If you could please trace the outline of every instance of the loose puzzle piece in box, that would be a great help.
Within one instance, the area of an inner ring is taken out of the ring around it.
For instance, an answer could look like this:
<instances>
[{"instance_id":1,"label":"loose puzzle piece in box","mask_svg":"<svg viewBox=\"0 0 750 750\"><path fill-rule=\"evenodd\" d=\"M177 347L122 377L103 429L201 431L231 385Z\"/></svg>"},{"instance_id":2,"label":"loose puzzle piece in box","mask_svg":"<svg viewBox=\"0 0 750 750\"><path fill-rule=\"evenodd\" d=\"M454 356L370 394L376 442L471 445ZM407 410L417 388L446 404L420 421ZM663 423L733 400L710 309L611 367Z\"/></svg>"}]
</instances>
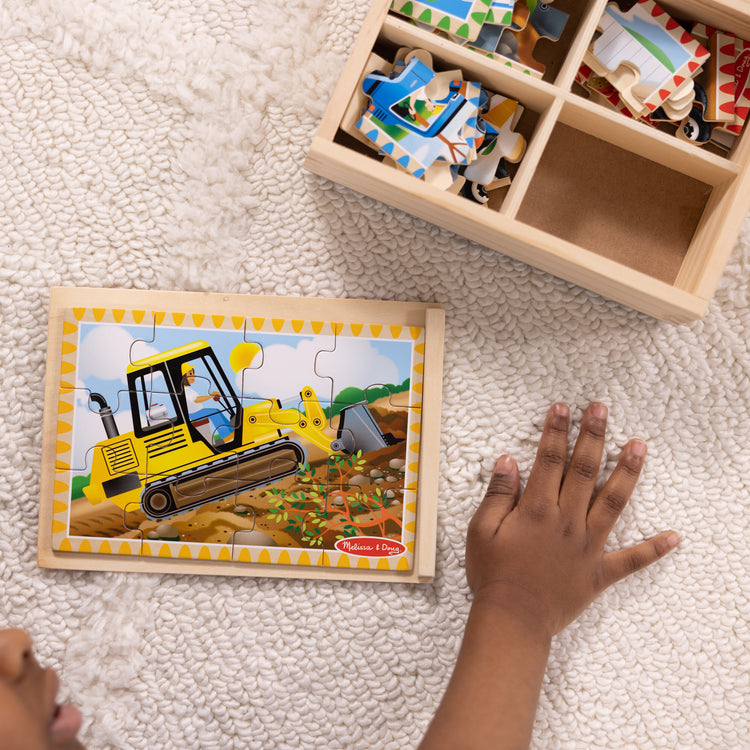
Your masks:
<instances>
[{"instance_id":1,"label":"loose puzzle piece in box","mask_svg":"<svg viewBox=\"0 0 750 750\"><path fill-rule=\"evenodd\" d=\"M530 72L541 79L545 71L545 66L534 58L534 50L538 41L543 38L553 41L559 41L569 19L569 14L537 0L522 0L517 2L510 25L501 25L485 24L475 42L468 44L471 48L484 52L495 58L501 58L519 65L524 72Z\"/></svg>"},{"instance_id":2,"label":"loose puzzle piece in box","mask_svg":"<svg viewBox=\"0 0 750 750\"><path fill-rule=\"evenodd\" d=\"M422 62L416 55L403 65L396 65L391 75L375 72L365 78L363 88L371 103L355 127L384 154L389 156L408 171L419 178L437 159L459 164L467 162L475 148L477 120L481 88L476 84L456 79L447 81Z\"/></svg>"},{"instance_id":3,"label":"loose puzzle piece in box","mask_svg":"<svg viewBox=\"0 0 750 750\"><path fill-rule=\"evenodd\" d=\"M683 102L690 97L682 93L709 58L709 52L659 6L652 0L640 0L627 12L622 12L615 3L610 3L601 18L597 36L584 57L584 62L599 75L605 77L616 86L623 101L635 116L647 114L663 106L666 101L680 90Z\"/></svg>"},{"instance_id":4,"label":"loose puzzle piece in box","mask_svg":"<svg viewBox=\"0 0 750 750\"><path fill-rule=\"evenodd\" d=\"M227 561L414 572L426 336L426 324L385 324L372 315L372 302L359 318L353 305L339 321L303 315L262 317L262 297L252 315L186 313L177 306L152 311L120 302L102 306L100 290L89 306L81 289L75 307L62 305L53 314L61 319L60 339L49 377L60 372L54 396L47 403L47 419L57 435L45 473L42 501L48 511L49 528L43 529L56 553L218 562ZM386 488L373 484L349 488L353 476L372 476L392 464L404 468ZM316 368L322 355L330 356L324 373Z\"/></svg>"},{"instance_id":5,"label":"loose puzzle piece in box","mask_svg":"<svg viewBox=\"0 0 750 750\"><path fill-rule=\"evenodd\" d=\"M701 24L695 24L691 32L707 46L718 49L719 61L702 74L700 80L715 99L714 105L706 107L710 114L715 114L723 108L724 113L711 124L711 143L724 150L730 150L741 133L750 113L750 42ZM733 69L733 80L729 78L729 71ZM731 110L734 114L731 119L726 116ZM733 45L729 42L733 38Z\"/></svg>"},{"instance_id":6,"label":"loose puzzle piece in box","mask_svg":"<svg viewBox=\"0 0 750 750\"><path fill-rule=\"evenodd\" d=\"M471 40L475 39L486 19L493 4L492 0L393 0L391 7L393 11L428 26L466 40Z\"/></svg>"},{"instance_id":7,"label":"loose puzzle piece in box","mask_svg":"<svg viewBox=\"0 0 750 750\"><path fill-rule=\"evenodd\" d=\"M433 72L431 55L423 50L398 50L392 67L380 58L370 57L379 69L364 76L361 87L367 105L359 120L354 123L354 114L362 102L358 95L354 97L342 121L342 127L360 140L369 143L397 167L442 189L461 194L480 203L487 202L487 191L510 184L506 162L518 162L524 153L526 142L523 136L514 131L524 110L518 102L482 89L479 84L463 81L461 71Z\"/></svg>"},{"instance_id":8,"label":"loose puzzle piece in box","mask_svg":"<svg viewBox=\"0 0 750 750\"><path fill-rule=\"evenodd\" d=\"M705 89L707 97L706 119L719 122L735 123L735 36L718 31L711 35L709 40L711 59L706 71L706 78Z\"/></svg>"},{"instance_id":9,"label":"loose puzzle piece in box","mask_svg":"<svg viewBox=\"0 0 750 750\"><path fill-rule=\"evenodd\" d=\"M515 0L493 0L485 24L505 26L509 26L512 22Z\"/></svg>"}]
</instances>

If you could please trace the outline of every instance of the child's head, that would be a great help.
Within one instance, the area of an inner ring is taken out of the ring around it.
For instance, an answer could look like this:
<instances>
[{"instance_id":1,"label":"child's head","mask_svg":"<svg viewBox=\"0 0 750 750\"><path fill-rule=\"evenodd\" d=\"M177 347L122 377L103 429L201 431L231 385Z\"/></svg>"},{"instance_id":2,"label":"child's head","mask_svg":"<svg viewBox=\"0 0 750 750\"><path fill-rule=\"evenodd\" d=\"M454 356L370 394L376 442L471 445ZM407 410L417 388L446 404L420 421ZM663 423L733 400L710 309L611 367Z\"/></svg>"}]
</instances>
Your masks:
<instances>
[{"instance_id":1,"label":"child's head","mask_svg":"<svg viewBox=\"0 0 750 750\"><path fill-rule=\"evenodd\" d=\"M77 709L69 705L59 706L55 700L59 685L57 675L53 670L40 667L33 654L31 638L22 630L0 630L0 744L7 750L81 750L83 746L75 739L81 725L81 715Z\"/></svg>"}]
</instances>

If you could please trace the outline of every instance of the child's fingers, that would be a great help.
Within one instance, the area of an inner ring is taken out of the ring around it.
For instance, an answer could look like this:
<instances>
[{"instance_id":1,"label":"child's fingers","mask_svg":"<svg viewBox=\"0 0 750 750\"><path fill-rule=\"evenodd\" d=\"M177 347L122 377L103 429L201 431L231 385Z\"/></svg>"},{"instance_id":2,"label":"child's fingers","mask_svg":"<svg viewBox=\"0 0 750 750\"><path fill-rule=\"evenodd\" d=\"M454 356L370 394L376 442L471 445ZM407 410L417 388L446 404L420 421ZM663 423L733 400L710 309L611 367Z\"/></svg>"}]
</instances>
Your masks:
<instances>
[{"instance_id":1,"label":"child's fingers","mask_svg":"<svg viewBox=\"0 0 750 750\"><path fill-rule=\"evenodd\" d=\"M665 531L655 537L629 548L616 551L605 554L603 560L603 580L604 588L619 580L652 564L676 547L680 540L678 534L673 531Z\"/></svg>"},{"instance_id":2,"label":"child's fingers","mask_svg":"<svg viewBox=\"0 0 750 750\"><path fill-rule=\"evenodd\" d=\"M520 486L520 481L517 463L511 456L503 455L496 462L492 476L485 495L476 512L470 524L470 533L476 532L494 535L501 523L517 502Z\"/></svg>"},{"instance_id":3,"label":"child's fingers","mask_svg":"<svg viewBox=\"0 0 750 750\"><path fill-rule=\"evenodd\" d=\"M526 507L536 513L543 513L548 505L557 503L564 471L567 449L567 438L569 422L569 410L566 404L558 403L552 406L547 415L534 462L520 507Z\"/></svg>"},{"instance_id":4,"label":"child's fingers","mask_svg":"<svg viewBox=\"0 0 750 750\"><path fill-rule=\"evenodd\" d=\"M604 404L594 403L588 407L583 416L579 433L571 459L566 472L560 494L560 508L579 521L584 521L595 486L599 471L606 433L607 409Z\"/></svg>"},{"instance_id":5,"label":"child's fingers","mask_svg":"<svg viewBox=\"0 0 750 750\"><path fill-rule=\"evenodd\" d=\"M590 538L594 544L603 546L611 530L631 496L641 471L646 451L646 444L639 440L632 440L626 445L621 454L616 467L602 489L597 495L588 511L587 520L587 528Z\"/></svg>"}]
</instances>

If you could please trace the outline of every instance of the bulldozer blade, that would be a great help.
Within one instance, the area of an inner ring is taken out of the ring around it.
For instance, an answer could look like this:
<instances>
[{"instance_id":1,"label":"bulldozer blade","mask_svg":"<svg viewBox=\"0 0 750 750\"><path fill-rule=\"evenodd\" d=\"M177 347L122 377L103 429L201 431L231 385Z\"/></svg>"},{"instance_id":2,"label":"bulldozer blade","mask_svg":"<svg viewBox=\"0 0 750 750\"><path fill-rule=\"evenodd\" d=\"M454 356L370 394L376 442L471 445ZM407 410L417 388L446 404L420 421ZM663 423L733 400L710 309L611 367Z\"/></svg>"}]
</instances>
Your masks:
<instances>
[{"instance_id":1,"label":"bulldozer blade","mask_svg":"<svg viewBox=\"0 0 750 750\"><path fill-rule=\"evenodd\" d=\"M360 451L364 454L392 445L398 442L391 433L383 433L369 410L365 401L343 407L340 413L337 438L332 447L337 450L350 454Z\"/></svg>"}]
</instances>

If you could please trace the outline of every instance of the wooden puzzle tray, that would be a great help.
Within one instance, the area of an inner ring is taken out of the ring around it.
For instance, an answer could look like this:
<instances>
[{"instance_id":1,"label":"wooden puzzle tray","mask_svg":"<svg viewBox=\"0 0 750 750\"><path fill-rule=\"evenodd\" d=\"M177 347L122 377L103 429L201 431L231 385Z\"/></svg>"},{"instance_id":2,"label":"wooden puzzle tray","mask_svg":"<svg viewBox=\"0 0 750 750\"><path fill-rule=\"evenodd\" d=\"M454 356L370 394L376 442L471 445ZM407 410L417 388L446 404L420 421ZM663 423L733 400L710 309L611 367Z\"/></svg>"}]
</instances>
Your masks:
<instances>
[{"instance_id":1,"label":"wooden puzzle tray","mask_svg":"<svg viewBox=\"0 0 750 750\"><path fill-rule=\"evenodd\" d=\"M39 528L39 563L41 567L422 582L431 580L434 570L444 312L435 304L73 288L51 289Z\"/></svg>"},{"instance_id":2,"label":"wooden puzzle tray","mask_svg":"<svg viewBox=\"0 0 750 750\"><path fill-rule=\"evenodd\" d=\"M393 10L391 0L375 0L309 151L305 166L311 171L652 316L678 323L698 318L705 312L750 206L750 134L747 126L729 150L698 146L608 108L588 97L576 80L607 6L607 0L556 0L551 6L567 13L570 19L556 44L537 43L535 55L544 62L544 75L536 76L471 49L456 36L466 31L452 24L453 39L414 24ZM521 103L524 112L514 128L528 142L522 162L510 165L511 183L490 192L487 205L478 205L394 167L352 133L351 120L357 117L362 100L361 83L378 61L393 60L403 48L424 50L431 55L436 72L460 69L464 78ZM750 39L750 3L725 0L668 0L658 6L674 16Z\"/></svg>"}]
</instances>

